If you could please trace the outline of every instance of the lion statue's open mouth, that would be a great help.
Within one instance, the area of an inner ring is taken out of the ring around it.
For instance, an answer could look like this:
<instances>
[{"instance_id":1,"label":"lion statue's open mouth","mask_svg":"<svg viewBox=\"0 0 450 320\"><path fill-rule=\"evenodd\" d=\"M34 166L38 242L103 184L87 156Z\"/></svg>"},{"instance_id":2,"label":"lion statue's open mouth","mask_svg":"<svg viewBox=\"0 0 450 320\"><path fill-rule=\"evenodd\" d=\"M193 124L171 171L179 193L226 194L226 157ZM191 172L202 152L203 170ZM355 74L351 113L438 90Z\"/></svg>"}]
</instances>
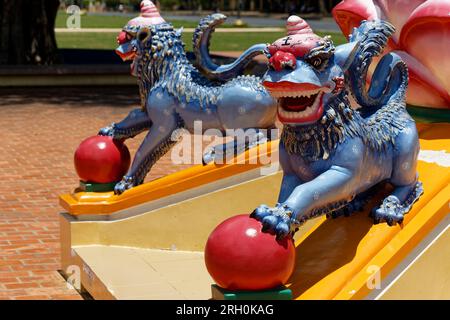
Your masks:
<instances>
[{"instance_id":1,"label":"lion statue's open mouth","mask_svg":"<svg viewBox=\"0 0 450 320\"><path fill-rule=\"evenodd\" d=\"M297 84L288 82L280 83L271 83L265 82L263 83L274 98L277 98L278 102L278 110L277 108L278 119L283 123L309 123L314 122L320 119L324 111L324 95L332 90L327 87L320 87L310 84Z\"/></svg>"}]
</instances>

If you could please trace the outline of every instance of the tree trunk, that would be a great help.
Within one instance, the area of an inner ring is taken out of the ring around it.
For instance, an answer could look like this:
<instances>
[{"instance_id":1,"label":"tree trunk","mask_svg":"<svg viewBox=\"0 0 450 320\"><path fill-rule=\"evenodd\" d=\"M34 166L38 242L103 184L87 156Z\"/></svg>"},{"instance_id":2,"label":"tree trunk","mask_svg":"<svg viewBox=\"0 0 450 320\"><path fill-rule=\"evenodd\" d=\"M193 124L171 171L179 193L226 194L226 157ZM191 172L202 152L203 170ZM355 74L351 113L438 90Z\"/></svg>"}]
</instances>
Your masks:
<instances>
[{"instance_id":1,"label":"tree trunk","mask_svg":"<svg viewBox=\"0 0 450 320\"><path fill-rule=\"evenodd\" d=\"M327 8L326 7L325 0L319 0L319 10L321 15L323 16L327 16L328 14Z\"/></svg>"},{"instance_id":2,"label":"tree trunk","mask_svg":"<svg viewBox=\"0 0 450 320\"><path fill-rule=\"evenodd\" d=\"M59 5L59 0L0 0L0 64L34 64L47 65L55 63L57 58L57 48L54 31L56 15Z\"/></svg>"}]
</instances>

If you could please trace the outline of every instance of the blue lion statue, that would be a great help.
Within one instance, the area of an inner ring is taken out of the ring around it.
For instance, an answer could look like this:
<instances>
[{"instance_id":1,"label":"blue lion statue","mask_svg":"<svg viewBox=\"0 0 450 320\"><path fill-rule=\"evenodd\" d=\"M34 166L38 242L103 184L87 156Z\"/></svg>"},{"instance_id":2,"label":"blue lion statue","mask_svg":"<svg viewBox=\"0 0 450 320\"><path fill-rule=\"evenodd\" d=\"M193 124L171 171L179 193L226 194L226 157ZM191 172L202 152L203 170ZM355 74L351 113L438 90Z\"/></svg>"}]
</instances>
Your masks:
<instances>
[{"instance_id":1,"label":"blue lion statue","mask_svg":"<svg viewBox=\"0 0 450 320\"><path fill-rule=\"evenodd\" d=\"M335 47L329 36L321 37L314 34L308 24L300 17L291 16L287 23L288 35L268 46L266 50L270 69L263 78L263 85L278 102L277 115L284 126L280 141L280 161L284 174L277 205L273 207L262 205L255 209L251 215L262 222L264 231L274 233L279 239L294 234L303 223L309 219L324 214L335 217L360 210L375 187L387 181L395 188L371 213L375 223L386 222L391 225L402 222L405 215L423 192L416 169L419 146L418 134L415 123L406 110L405 95L408 83L407 66L396 53L391 52L383 56L378 63L367 89L367 72L373 58L381 53L394 29L389 23L382 21L363 21L359 27L354 29L348 43Z\"/></svg>"},{"instance_id":2,"label":"blue lion statue","mask_svg":"<svg viewBox=\"0 0 450 320\"><path fill-rule=\"evenodd\" d=\"M119 45L115 52L124 60L132 60L131 73L138 78L141 101L141 108L132 111L125 119L101 129L98 134L111 136L115 139L126 139L131 138L144 131L149 131L134 157L131 167L122 180L115 185L114 193L119 194L142 183L146 175L157 160L167 152L177 141L172 134L181 128L193 133L195 121L201 121L203 131L210 129L218 129L225 135L227 129L255 129L255 137L249 140L264 141L267 137L262 138L258 129L274 129L277 103L261 83L261 79L253 75L241 75L253 57L264 53L266 44L254 45L246 51L233 63L219 66L214 63L209 54L209 44L211 36L216 26L224 22L226 18L223 14L213 14L201 20L193 35L193 46L196 57L196 68L191 64L186 55L181 37L182 30L176 30L162 18L153 3L148 0L143 0L141 4L141 15L129 21L117 38ZM243 149L232 145L233 149Z\"/></svg>"}]
</instances>

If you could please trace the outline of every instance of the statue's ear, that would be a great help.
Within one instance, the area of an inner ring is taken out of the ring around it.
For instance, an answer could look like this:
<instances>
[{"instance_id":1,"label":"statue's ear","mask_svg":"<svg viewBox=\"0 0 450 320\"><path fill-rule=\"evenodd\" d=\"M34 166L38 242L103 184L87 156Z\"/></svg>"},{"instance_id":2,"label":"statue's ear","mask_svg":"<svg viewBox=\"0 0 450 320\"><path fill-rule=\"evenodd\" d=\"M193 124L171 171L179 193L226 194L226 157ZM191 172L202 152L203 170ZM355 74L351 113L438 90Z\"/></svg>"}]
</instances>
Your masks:
<instances>
[{"instance_id":1,"label":"statue's ear","mask_svg":"<svg viewBox=\"0 0 450 320\"><path fill-rule=\"evenodd\" d=\"M151 32L149 28L143 27L141 28L140 28L136 36L136 38L139 42L143 43L148 41L151 37Z\"/></svg>"},{"instance_id":2,"label":"statue's ear","mask_svg":"<svg viewBox=\"0 0 450 320\"><path fill-rule=\"evenodd\" d=\"M181 38L182 34L184 28L182 27L181 26L178 30L177 29L175 33L176 35L176 36Z\"/></svg>"},{"instance_id":3,"label":"statue's ear","mask_svg":"<svg viewBox=\"0 0 450 320\"><path fill-rule=\"evenodd\" d=\"M359 43L357 40L356 42L352 42L345 44L337 46L335 51L334 56L335 63L339 65L342 69L345 72L350 66L354 59L358 49Z\"/></svg>"}]
</instances>

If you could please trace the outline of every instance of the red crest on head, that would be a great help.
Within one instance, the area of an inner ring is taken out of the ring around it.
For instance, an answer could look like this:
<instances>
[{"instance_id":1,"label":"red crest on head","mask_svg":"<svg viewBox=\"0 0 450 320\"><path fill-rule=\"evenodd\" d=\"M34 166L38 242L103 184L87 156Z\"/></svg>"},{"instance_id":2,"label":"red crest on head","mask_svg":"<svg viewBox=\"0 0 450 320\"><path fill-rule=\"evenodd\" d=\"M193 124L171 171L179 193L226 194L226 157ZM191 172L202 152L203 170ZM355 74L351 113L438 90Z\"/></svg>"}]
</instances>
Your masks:
<instances>
[{"instance_id":1,"label":"red crest on head","mask_svg":"<svg viewBox=\"0 0 450 320\"><path fill-rule=\"evenodd\" d=\"M135 18L131 19L123 29L125 31L132 33L136 33L140 27L148 27L160 24L165 23L165 21L161 16L157 8L152 1L148 0L143 0L140 5L141 11L140 16Z\"/></svg>"},{"instance_id":2,"label":"red crest on head","mask_svg":"<svg viewBox=\"0 0 450 320\"><path fill-rule=\"evenodd\" d=\"M287 26L287 37L282 38L278 40L273 43L268 47L270 55L273 56L279 51L291 53L293 55L297 58L303 58L312 48L316 47L319 43L323 41L321 37L313 33L313 32L309 25L304 20L297 16L291 16L287 21L286 28Z\"/></svg>"},{"instance_id":3,"label":"red crest on head","mask_svg":"<svg viewBox=\"0 0 450 320\"><path fill-rule=\"evenodd\" d=\"M286 24L287 32L288 35L303 34L310 34L308 35L314 34L311 28L307 23L306 21L301 18L297 16L294 15L289 17Z\"/></svg>"}]
</instances>

